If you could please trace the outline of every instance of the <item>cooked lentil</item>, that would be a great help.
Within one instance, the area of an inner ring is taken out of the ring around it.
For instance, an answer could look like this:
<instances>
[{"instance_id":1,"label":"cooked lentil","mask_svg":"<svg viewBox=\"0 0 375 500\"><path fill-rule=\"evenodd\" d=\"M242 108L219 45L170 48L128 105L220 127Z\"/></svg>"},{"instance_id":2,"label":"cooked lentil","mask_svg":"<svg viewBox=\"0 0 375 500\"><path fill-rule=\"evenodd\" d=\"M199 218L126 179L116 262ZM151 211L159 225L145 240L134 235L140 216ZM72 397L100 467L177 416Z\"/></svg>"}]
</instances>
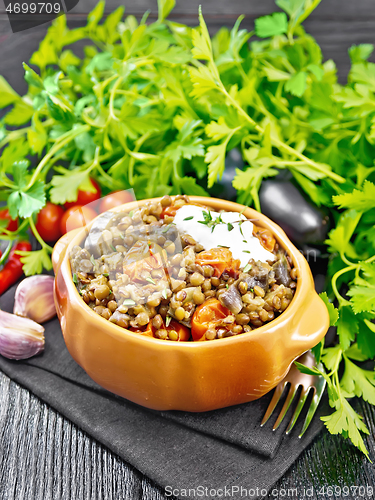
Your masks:
<instances>
[{"instance_id":1,"label":"cooked lentil","mask_svg":"<svg viewBox=\"0 0 375 500\"><path fill-rule=\"evenodd\" d=\"M151 331L153 336L158 339L174 341L182 340L176 321L185 327L191 328L194 314L210 300L217 300L228 314L222 319L209 322L202 338L208 340L219 339L248 332L261 326L279 316L289 305L294 295L298 279L298 269L294 268L292 260L275 240L269 231L254 227L254 235L260 240L261 244L275 255L276 261L261 262L250 259L246 266L239 267L233 259L220 270L214 262L201 260L206 249L189 234L179 234L173 223L174 215L179 208L191 204L187 196L180 195L173 198L165 196L158 202L152 202L132 211L106 213L95 222L82 247L75 245L70 254L72 271L77 277L76 285L85 303L99 315L122 328L129 328L137 334ZM173 327L169 325L171 319L175 319Z\"/></svg>"}]
</instances>

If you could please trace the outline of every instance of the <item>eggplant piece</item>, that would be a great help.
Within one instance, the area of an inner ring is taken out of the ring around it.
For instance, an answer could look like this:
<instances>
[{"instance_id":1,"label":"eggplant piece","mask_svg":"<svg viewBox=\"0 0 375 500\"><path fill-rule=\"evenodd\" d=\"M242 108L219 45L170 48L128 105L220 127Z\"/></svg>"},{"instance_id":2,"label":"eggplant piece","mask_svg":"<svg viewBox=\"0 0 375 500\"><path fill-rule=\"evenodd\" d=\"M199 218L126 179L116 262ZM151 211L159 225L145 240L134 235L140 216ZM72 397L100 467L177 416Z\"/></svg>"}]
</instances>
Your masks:
<instances>
[{"instance_id":1,"label":"eggplant piece","mask_svg":"<svg viewBox=\"0 0 375 500\"><path fill-rule=\"evenodd\" d=\"M305 200L297 188L289 181L273 179L263 181L259 194L261 208L262 212L282 227L290 239L297 243L313 243L325 241L328 229L328 219L322 212Z\"/></svg>"},{"instance_id":2,"label":"eggplant piece","mask_svg":"<svg viewBox=\"0 0 375 500\"><path fill-rule=\"evenodd\" d=\"M285 256L286 255L282 255L278 261L274 264L272 268L275 273L275 277L277 284L281 284L287 287L289 286L291 281L290 274L290 267Z\"/></svg>"},{"instance_id":3,"label":"eggplant piece","mask_svg":"<svg viewBox=\"0 0 375 500\"><path fill-rule=\"evenodd\" d=\"M222 305L228 309L234 314L239 314L243 306L241 295L238 290L236 285L233 284L229 286L228 290L221 294L219 299Z\"/></svg>"},{"instance_id":4,"label":"eggplant piece","mask_svg":"<svg viewBox=\"0 0 375 500\"><path fill-rule=\"evenodd\" d=\"M254 288L254 286L258 286L264 289L268 288L267 287L267 285L262 281L258 280L256 276L251 276L247 274L241 274L239 277L240 280L246 282L249 290Z\"/></svg>"},{"instance_id":5,"label":"eggplant piece","mask_svg":"<svg viewBox=\"0 0 375 500\"><path fill-rule=\"evenodd\" d=\"M115 215L111 212L103 212L95 221L91 227L90 231L86 239L85 244L85 249L89 251L96 259L102 255L100 247L102 233L106 230L109 225L110 221Z\"/></svg>"}]
</instances>

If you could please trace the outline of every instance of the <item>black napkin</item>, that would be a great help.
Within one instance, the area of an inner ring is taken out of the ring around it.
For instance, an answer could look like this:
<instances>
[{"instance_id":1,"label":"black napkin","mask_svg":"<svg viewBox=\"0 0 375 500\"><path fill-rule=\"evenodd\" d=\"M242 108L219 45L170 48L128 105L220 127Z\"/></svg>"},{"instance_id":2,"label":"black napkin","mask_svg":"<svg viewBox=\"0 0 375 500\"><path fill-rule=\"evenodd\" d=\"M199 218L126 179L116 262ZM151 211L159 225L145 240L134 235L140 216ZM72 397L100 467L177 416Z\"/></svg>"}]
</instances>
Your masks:
<instances>
[{"instance_id":1,"label":"black napkin","mask_svg":"<svg viewBox=\"0 0 375 500\"><path fill-rule=\"evenodd\" d=\"M267 490L278 480L323 427L319 417L328 411L327 401L322 402L312 423L302 439L298 439L299 423L289 436L285 436L285 428L288 422L288 417L279 430L272 433L274 419L261 429L260 424L272 395L267 395L257 401L224 409L199 414L175 411L163 412L148 410L110 393L99 386L75 363L66 349L58 320L55 318L44 325L45 329L46 346L43 354L25 361L11 361L0 356L0 369L11 378L28 389L99 441L161 486L169 496L172 488L178 498L194 497L193 488L202 487L195 490L195 496L205 488L230 492L233 498L240 498L241 487L247 490L247 498L254 498L265 495ZM0 298L0 308L12 313L15 286ZM212 491L207 497L215 497Z\"/></svg>"}]
</instances>

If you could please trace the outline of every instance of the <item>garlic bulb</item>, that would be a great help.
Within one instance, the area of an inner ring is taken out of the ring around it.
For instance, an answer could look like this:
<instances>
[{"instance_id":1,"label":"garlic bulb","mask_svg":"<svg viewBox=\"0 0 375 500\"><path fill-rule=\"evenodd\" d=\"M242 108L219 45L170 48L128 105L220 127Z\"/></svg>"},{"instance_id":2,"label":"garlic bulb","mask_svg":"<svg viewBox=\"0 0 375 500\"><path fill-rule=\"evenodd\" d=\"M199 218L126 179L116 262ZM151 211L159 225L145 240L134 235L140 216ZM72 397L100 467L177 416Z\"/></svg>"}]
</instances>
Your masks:
<instances>
[{"instance_id":1,"label":"garlic bulb","mask_svg":"<svg viewBox=\"0 0 375 500\"><path fill-rule=\"evenodd\" d=\"M29 318L38 323L43 323L54 317L56 314L56 310L54 302L53 290L54 278L48 275L37 275L25 278L18 286L16 290L13 313L17 315Z\"/></svg>"},{"instance_id":2,"label":"garlic bulb","mask_svg":"<svg viewBox=\"0 0 375 500\"><path fill-rule=\"evenodd\" d=\"M0 310L0 354L5 357L11 359L27 359L43 351L44 349L44 328L40 325L28 318L23 318L13 314Z\"/></svg>"}]
</instances>

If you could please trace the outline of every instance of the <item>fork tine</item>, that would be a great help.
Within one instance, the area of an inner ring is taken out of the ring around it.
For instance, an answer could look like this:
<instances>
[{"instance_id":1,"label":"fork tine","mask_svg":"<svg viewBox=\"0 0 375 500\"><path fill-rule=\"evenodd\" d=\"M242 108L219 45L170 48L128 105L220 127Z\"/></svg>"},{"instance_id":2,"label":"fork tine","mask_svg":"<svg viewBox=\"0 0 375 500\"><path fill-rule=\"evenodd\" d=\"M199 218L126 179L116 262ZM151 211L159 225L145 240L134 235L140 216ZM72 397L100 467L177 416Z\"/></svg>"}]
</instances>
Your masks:
<instances>
[{"instance_id":1,"label":"fork tine","mask_svg":"<svg viewBox=\"0 0 375 500\"><path fill-rule=\"evenodd\" d=\"M307 390L302 390L298 404L291 419L285 434L289 434L293 428L297 420L308 397L311 387L308 387Z\"/></svg>"},{"instance_id":2,"label":"fork tine","mask_svg":"<svg viewBox=\"0 0 375 500\"><path fill-rule=\"evenodd\" d=\"M271 401L268 406L267 410L263 418L261 423L261 427L263 427L271 416L281 397L288 382L284 381L281 381L276 387Z\"/></svg>"},{"instance_id":3,"label":"fork tine","mask_svg":"<svg viewBox=\"0 0 375 500\"><path fill-rule=\"evenodd\" d=\"M281 410L277 419L273 427L273 431L277 430L289 408L294 398L299 386L295 385L290 387L288 395Z\"/></svg>"},{"instance_id":4,"label":"fork tine","mask_svg":"<svg viewBox=\"0 0 375 500\"><path fill-rule=\"evenodd\" d=\"M298 437L301 438L304 434L308 427L315 413L324 392L326 384L326 380L322 377L319 377L316 384L314 388L314 395L307 414L302 430Z\"/></svg>"}]
</instances>

